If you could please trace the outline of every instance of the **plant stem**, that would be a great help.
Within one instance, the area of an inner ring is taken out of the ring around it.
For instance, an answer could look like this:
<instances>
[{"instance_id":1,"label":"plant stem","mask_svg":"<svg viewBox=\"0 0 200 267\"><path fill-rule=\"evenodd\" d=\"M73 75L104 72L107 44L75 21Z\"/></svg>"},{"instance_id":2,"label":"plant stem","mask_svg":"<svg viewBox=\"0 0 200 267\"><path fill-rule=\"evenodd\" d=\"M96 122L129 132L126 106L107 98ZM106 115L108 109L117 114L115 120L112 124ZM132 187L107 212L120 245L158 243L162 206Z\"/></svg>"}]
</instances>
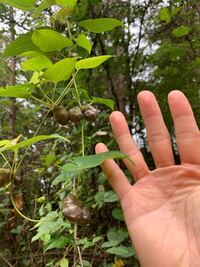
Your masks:
<instances>
[{"instance_id":1,"label":"plant stem","mask_svg":"<svg viewBox=\"0 0 200 267\"><path fill-rule=\"evenodd\" d=\"M73 76L72 78L66 87L63 91L62 93L55 102L54 104L56 105L59 104L59 103L63 98L71 87L73 83L73 80L78 72L76 71Z\"/></svg>"},{"instance_id":2,"label":"plant stem","mask_svg":"<svg viewBox=\"0 0 200 267\"><path fill-rule=\"evenodd\" d=\"M55 93L57 85L57 84L56 82L53 89L52 98L53 103L54 101Z\"/></svg>"},{"instance_id":3,"label":"plant stem","mask_svg":"<svg viewBox=\"0 0 200 267\"><path fill-rule=\"evenodd\" d=\"M5 258L0 254L0 258L2 258L2 259L9 267L13 267L13 265L9 262L7 262L9 261Z\"/></svg>"},{"instance_id":4,"label":"plant stem","mask_svg":"<svg viewBox=\"0 0 200 267\"><path fill-rule=\"evenodd\" d=\"M9 162L6 158L2 152L0 152L0 154L5 161L6 162L5 165L6 163L9 167L10 169L11 167L11 166Z\"/></svg>"},{"instance_id":5,"label":"plant stem","mask_svg":"<svg viewBox=\"0 0 200 267\"><path fill-rule=\"evenodd\" d=\"M80 107L81 107L81 102L78 89L74 75L72 75L73 79L73 81L76 93L77 97L77 101Z\"/></svg>"},{"instance_id":6,"label":"plant stem","mask_svg":"<svg viewBox=\"0 0 200 267\"><path fill-rule=\"evenodd\" d=\"M52 99L45 94L42 89L40 85L39 84L39 89L42 95L51 103L52 103Z\"/></svg>"},{"instance_id":7,"label":"plant stem","mask_svg":"<svg viewBox=\"0 0 200 267\"><path fill-rule=\"evenodd\" d=\"M81 134L81 139L82 143L81 141L82 145L82 156L86 155L85 154L85 149L84 136L84 121L82 121L82 125Z\"/></svg>"},{"instance_id":8,"label":"plant stem","mask_svg":"<svg viewBox=\"0 0 200 267\"><path fill-rule=\"evenodd\" d=\"M50 107L50 104L35 97L36 96L31 95L31 99L32 98L37 101L41 103L43 105Z\"/></svg>"}]
</instances>

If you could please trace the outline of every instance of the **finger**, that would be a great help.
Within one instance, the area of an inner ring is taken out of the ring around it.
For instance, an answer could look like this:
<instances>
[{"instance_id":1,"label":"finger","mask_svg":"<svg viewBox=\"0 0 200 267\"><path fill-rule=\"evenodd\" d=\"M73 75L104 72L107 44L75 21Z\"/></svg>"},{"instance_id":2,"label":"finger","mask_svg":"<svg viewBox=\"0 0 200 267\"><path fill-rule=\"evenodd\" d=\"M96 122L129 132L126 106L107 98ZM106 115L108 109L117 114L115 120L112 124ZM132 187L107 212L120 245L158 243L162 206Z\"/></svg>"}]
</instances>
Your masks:
<instances>
[{"instance_id":1,"label":"finger","mask_svg":"<svg viewBox=\"0 0 200 267\"><path fill-rule=\"evenodd\" d=\"M131 186L127 178L124 174L123 172L115 162L114 160L110 159L108 160L107 160L102 164L102 168L112 187L117 194L120 200L121 200L126 193L130 190ZM108 151L107 147L104 144L100 143L98 144L97 144L95 149L97 154L100 153Z\"/></svg>"},{"instance_id":2,"label":"finger","mask_svg":"<svg viewBox=\"0 0 200 267\"><path fill-rule=\"evenodd\" d=\"M143 177L148 174L149 170L143 157L141 153L137 147L131 135L126 121L122 113L115 111L110 116L110 120L113 132L114 135L119 147L122 152L126 154L134 161L135 165L131 164L130 161L124 160L125 163L127 167L135 179L137 180Z\"/></svg>"},{"instance_id":3,"label":"finger","mask_svg":"<svg viewBox=\"0 0 200 267\"><path fill-rule=\"evenodd\" d=\"M156 167L164 167L169 166L174 164L174 159L172 150L171 139L169 133L165 124L158 104L154 95L149 91L144 91L138 94L138 101L143 119L144 119L145 126L147 130L147 135L148 141L150 148Z\"/></svg>"},{"instance_id":4,"label":"finger","mask_svg":"<svg viewBox=\"0 0 200 267\"><path fill-rule=\"evenodd\" d=\"M176 140L180 156L181 162L184 163L200 164L200 135L199 130L194 117L192 109L187 99L184 94L180 91L172 91L168 96L168 100L175 127Z\"/></svg>"}]
</instances>

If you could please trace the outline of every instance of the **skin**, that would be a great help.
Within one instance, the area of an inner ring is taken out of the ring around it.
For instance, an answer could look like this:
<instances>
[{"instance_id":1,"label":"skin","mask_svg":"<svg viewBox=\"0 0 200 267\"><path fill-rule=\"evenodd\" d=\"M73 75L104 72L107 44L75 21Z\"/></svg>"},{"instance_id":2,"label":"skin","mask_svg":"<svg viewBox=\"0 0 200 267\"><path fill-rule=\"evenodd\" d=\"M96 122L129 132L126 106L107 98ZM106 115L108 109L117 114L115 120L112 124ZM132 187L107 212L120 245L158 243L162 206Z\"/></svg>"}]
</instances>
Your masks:
<instances>
[{"instance_id":1,"label":"skin","mask_svg":"<svg viewBox=\"0 0 200 267\"><path fill-rule=\"evenodd\" d=\"M126 161L124 162L135 180L135 184L131 185L122 171L116 163L112 160L106 160L102 166L103 170L109 181L119 198L123 211L127 227L132 241L142 267L200 267L200 133L195 121L191 107L183 93L179 91L172 91L168 96L168 101L175 128L176 138L181 161L181 165L175 165L172 150L170 136L166 127L159 107L154 95L148 91L144 91L138 94L138 101L143 119L147 130L149 146L156 165L156 170L150 171L141 153L138 149L131 136L124 116L119 112L113 112L110 117L111 124L114 136L121 151L129 155L135 163L135 166ZM101 143L96 145L96 153L101 153L107 151L107 147Z\"/></svg>"}]
</instances>

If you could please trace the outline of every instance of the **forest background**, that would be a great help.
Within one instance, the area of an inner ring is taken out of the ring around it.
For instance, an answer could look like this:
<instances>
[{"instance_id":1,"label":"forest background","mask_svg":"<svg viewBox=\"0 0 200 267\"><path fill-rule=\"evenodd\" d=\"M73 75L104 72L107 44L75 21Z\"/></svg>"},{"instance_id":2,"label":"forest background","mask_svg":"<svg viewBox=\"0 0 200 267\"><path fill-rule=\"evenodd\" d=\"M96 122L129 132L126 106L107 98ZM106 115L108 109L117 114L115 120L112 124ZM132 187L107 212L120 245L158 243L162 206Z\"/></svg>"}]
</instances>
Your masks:
<instances>
[{"instance_id":1,"label":"forest background","mask_svg":"<svg viewBox=\"0 0 200 267\"><path fill-rule=\"evenodd\" d=\"M139 113L136 97L141 90L150 90L155 94L163 112L167 126L171 134L175 157L178 164L179 159L172 122L167 104L167 95L171 90L178 89L184 91L192 106L199 125L200 119L200 87L200 1L190 0L46 0L41 1L31 0L2 0L0 4L0 164L0 266L71 267L105 267L140 266L129 238L117 197L110 187L99 165L107 158L115 158L131 180L130 176L120 158L127 157L119 152L113 138L109 123L109 114L114 110L119 110L125 114L133 137L142 151L150 168L154 169L154 165L146 138L146 131ZM97 142L105 142L111 151L100 158L94 155L94 147Z\"/></svg>"}]
</instances>

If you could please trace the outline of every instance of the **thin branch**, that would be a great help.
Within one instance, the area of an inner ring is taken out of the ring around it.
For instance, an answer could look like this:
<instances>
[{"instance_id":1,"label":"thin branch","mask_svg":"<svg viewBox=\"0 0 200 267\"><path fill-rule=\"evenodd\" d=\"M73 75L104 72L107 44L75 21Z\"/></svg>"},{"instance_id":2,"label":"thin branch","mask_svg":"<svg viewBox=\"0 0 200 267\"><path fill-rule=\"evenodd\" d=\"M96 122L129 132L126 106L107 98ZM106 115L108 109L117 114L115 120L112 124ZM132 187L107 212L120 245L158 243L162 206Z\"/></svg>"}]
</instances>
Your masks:
<instances>
[{"instance_id":1,"label":"thin branch","mask_svg":"<svg viewBox=\"0 0 200 267\"><path fill-rule=\"evenodd\" d=\"M13 267L13 265L5 258L0 254L0 258L10 267Z\"/></svg>"}]
</instances>

